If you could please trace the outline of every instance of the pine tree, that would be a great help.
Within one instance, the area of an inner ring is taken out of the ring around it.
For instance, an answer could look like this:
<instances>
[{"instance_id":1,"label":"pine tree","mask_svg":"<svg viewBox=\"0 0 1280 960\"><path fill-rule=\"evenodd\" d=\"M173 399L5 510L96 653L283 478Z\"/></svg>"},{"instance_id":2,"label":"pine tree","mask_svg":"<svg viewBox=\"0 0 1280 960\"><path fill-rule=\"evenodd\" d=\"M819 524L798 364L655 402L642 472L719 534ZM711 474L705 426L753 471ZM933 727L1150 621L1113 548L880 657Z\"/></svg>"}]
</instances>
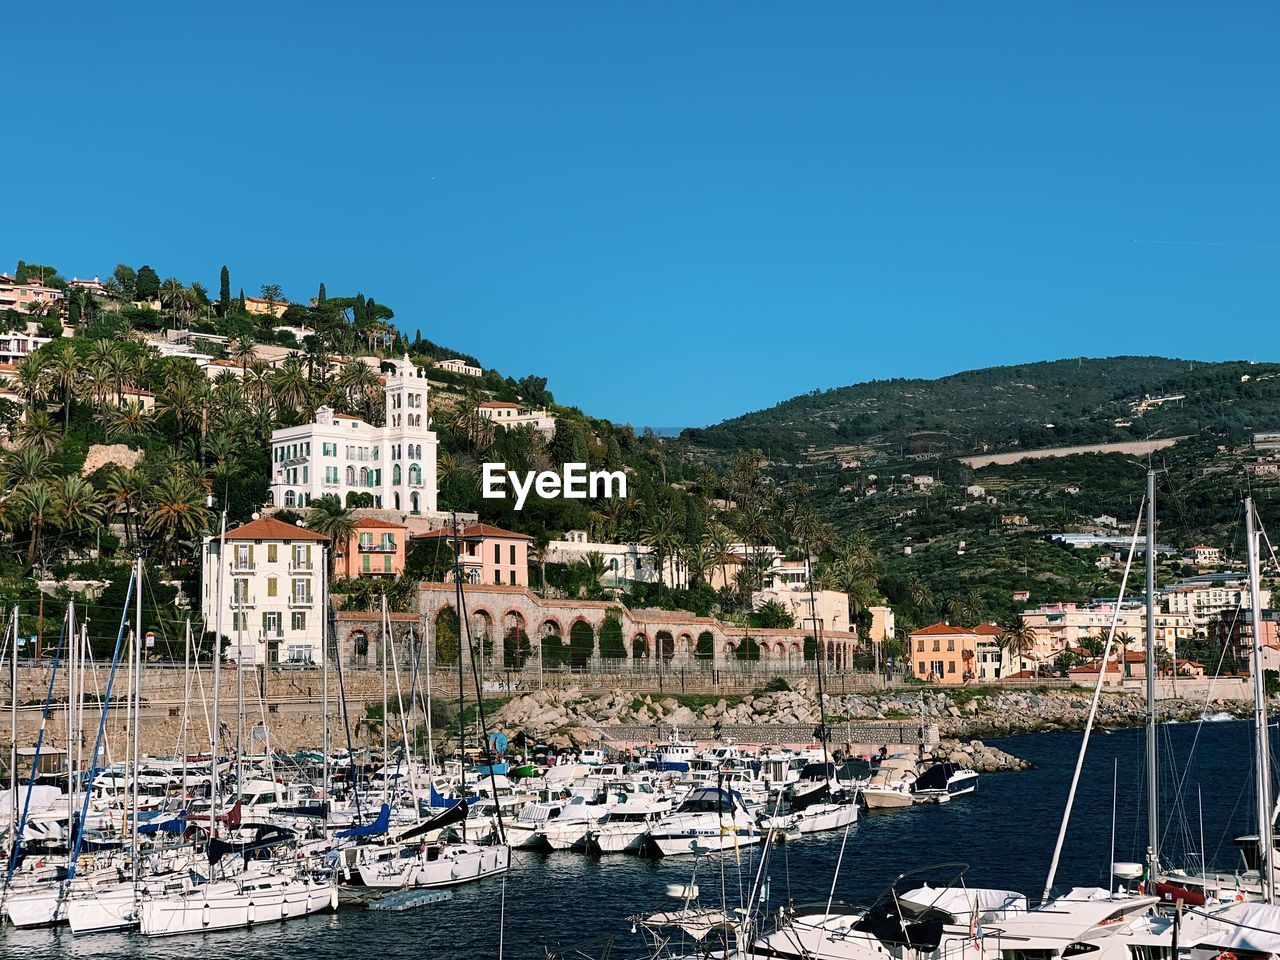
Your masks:
<instances>
[{"instance_id":1,"label":"pine tree","mask_svg":"<svg viewBox=\"0 0 1280 960\"><path fill-rule=\"evenodd\" d=\"M144 265L138 268L135 285L135 295L139 301L151 301L157 299L160 287L160 279L156 271L148 265Z\"/></svg>"},{"instance_id":2,"label":"pine tree","mask_svg":"<svg viewBox=\"0 0 1280 960\"><path fill-rule=\"evenodd\" d=\"M223 265L221 269L220 278L219 307L219 316L225 316L229 309L231 296L230 291L229 272L227 266Z\"/></svg>"}]
</instances>

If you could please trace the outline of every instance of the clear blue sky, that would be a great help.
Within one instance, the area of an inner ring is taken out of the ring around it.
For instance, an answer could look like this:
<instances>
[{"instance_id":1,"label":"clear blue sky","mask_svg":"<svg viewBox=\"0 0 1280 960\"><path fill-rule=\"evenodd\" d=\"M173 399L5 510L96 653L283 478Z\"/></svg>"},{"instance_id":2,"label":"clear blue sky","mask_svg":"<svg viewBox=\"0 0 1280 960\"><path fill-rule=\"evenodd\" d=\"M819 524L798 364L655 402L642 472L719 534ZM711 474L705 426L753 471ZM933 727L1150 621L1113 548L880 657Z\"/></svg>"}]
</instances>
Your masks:
<instances>
[{"instance_id":1,"label":"clear blue sky","mask_svg":"<svg viewBox=\"0 0 1280 960\"><path fill-rule=\"evenodd\" d=\"M559 400L635 425L681 426L718 420L819 387L1036 359L1129 352L1273 359L1280 274L1279 3L1252 2L1057 3L694 3L288 4L29 4L0 64L10 135L0 159L6 201L0 219L0 268L22 259L54 263L68 275L108 274L119 260L215 287L223 262L247 293L275 281L293 298L363 292L395 307L398 323L513 375L546 374ZM1199 241L1216 245L1138 244L1134 240Z\"/></svg>"}]
</instances>

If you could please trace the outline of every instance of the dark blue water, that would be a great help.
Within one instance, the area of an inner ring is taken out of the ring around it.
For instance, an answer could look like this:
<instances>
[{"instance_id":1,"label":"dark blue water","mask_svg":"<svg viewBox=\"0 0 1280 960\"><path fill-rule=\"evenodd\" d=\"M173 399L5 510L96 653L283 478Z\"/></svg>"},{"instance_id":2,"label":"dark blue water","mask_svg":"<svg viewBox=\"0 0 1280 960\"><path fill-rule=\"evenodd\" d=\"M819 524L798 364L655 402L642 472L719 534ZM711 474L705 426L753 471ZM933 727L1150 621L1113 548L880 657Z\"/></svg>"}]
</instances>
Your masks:
<instances>
[{"instance_id":1,"label":"dark blue water","mask_svg":"<svg viewBox=\"0 0 1280 960\"><path fill-rule=\"evenodd\" d=\"M901 871L950 861L967 863L969 885L1018 889L1037 898L1042 891L1080 739L1079 733L1054 733L990 741L1036 764L1031 772L983 775L978 793L940 806L924 806L864 816L852 830L836 889L836 898L859 901L873 897ZM354 910L251 930L150 941L135 935L104 935L74 939L67 930L0 933L0 957L190 958L200 953L229 958L297 957L344 958L496 957L503 883L492 881L459 889L451 902L403 913ZM628 916L675 906L665 895L666 884L687 882L692 865L690 858L651 861L620 855L600 859L571 853L543 854L517 852L505 889L505 957L544 960L547 948L579 945L597 957L609 937L615 940L612 957L636 956L642 944L629 930ZM1178 865L1201 850L1201 796L1204 838L1210 864L1235 867L1231 836L1252 830L1250 725L1240 722L1161 726L1163 808L1166 813L1165 860ZM1106 885L1112 835L1113 767L1118 762L1116 860L1142 860L1145 845L1143 739L1140 731L1122 731L1093 738L1056 886ZM838 832L788 844L774 854L769 867L771 904L827 898L843 836ZM740 880L748 887L756 864L749 851L740 864L727 857L724 885L735 903ZM712 857L697 878L706 898L719 902L720 861ZM955 871L942 870L931 878L940 883Z\"/></svg>"}]
</instances>

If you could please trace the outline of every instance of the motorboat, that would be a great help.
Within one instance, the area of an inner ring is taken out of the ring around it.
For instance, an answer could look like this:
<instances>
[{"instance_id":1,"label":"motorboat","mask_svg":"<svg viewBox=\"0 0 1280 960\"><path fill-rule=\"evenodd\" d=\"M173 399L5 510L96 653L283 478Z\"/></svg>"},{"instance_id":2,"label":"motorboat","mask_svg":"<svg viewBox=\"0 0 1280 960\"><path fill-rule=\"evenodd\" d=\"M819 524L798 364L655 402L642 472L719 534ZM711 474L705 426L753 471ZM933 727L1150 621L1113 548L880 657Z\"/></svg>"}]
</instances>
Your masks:
<instances>
[{"instance_id":1,"label":"motorboat","mask_svg":"<svg viewBox=\"0 0 1280 960\"><path fill-rule=\"evenodd\" d=\"M977 772L960 764L944 761L927 766L911 785L912 792L918 801L925 801L942 796L955 797L976 792L979 776Z\"/></svg>"},{"instance_id":2,"label":"motorboat","mask_svg":"<svg viewBox=\"0 0 1280 960\"><path fill-rule=\"evenodd\" d=\"M674 812L658 821L650 832L651 843L664 856L735 849L760 843L761 830L738 792L722 787L705 786L695 788Z\"/></svg>"},{"instance_id":3,"label":"motorboat","mask_svg":"<svg viewBox=\"0 0 1280 960\"><path fill-rule=\"evenodd\" d=\"M910 806L915 802L912 787L917 778L917 766L915 761L908 757L890 757L883 760L861 792L863 800L869 809L900 808Z\"/></svg>"}]
</instances>

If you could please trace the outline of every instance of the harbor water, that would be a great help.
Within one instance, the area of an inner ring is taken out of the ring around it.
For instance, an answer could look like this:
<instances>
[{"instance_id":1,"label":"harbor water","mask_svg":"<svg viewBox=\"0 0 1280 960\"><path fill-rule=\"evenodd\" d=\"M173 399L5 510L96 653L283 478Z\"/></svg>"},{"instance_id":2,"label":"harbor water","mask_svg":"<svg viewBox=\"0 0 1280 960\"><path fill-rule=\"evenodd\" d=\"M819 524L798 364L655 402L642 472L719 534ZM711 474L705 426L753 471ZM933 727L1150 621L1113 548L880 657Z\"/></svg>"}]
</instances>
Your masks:
<instances>
[{"instance_id":1,"label":"harbor water","mask_svg":"<svg viewBox=\"0 0 1280 960\"><path fill-rule=\"evenodd\" d=\"M0 957L27 958L268 958L483 958L498 957L501 925L504 957L532 960L560 950L567 955L600 957L612 941L611 958L636 957L644 952L639 937L630 932L630 916L674 907L665 888L689 881L692 858L658 859L517 851L508 878L459 887L450 900L399 913L352 909L272 926L159 940L124 933L74 938L68 930L8 930L0 935ZM862 903L874 897L902 871L948 862L968 864L968 885L1017 889L1035 898L1042 892L1081 734L1043 733L991 742L1037 765L1029 772L982 775L978 793L947 803L864 815L849 832L835 898ZM1230 838L1252 830L1251 726L1241 721L1160 726L1164 862L1194 867L1202 848L1210 864L1234 870L1238 858ZM1055 887L1107 885L1113 838L1113 771L1119 771L1114 838L1115 860L1142 861L1145 843L1142 730L1094 735ZM770 907L828 898L844 836L836 831L783 845L771 858L768 871ZM698 879L704 902L719 905L722 885L731 908L752 879L758 852L745 849L740 856L711 857L701 862ZM943 868L930 878L943 883L956 870Z\"/></svg>"}]
</instances>

